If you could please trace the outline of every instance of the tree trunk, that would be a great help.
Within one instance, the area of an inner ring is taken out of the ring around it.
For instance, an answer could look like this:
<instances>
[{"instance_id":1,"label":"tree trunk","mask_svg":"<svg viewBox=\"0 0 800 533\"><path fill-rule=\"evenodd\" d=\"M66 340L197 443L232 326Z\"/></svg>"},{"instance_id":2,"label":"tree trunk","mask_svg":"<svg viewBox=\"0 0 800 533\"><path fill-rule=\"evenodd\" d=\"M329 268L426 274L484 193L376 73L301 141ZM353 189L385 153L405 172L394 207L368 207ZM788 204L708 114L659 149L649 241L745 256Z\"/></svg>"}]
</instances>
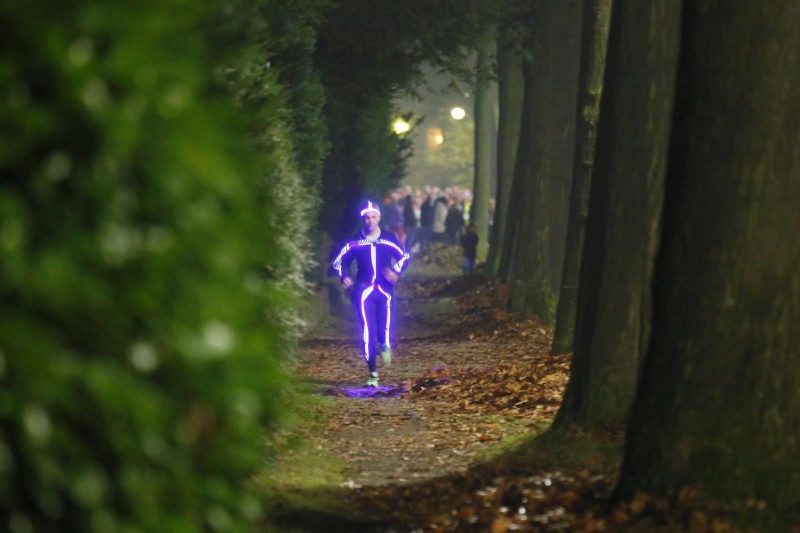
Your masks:
<instances>
[{"instance_id":1,"label":"tree trunk","mask_svg":"<svg viewBox=\"0 0 800 533\"><path fill-rule=\"evenodd\" d=\"M491 79L489 74L494 46L493 38L485 37L478 50L477 73L474 108L475 118L474 182L473 189L474 194L470 219L470 223L475 224L478 236L477 261L486 261L489 245L489 203L493 178L493 149L495 132L494 119L494 104L491 98Z\"/></svg>"},{"instance_id":2,"label":"tree trunk","mask_svg":"<svg viewBox=\"0 0 800 533\"><path fill-rule=\"evenodd\" d=\"M553 324L564 256L574 148L575 116L580 50L581 5L577 0L541 0L534 3L535 27L531 29L531 61L524 61L525 93L523 119L527 124L529 140L519 146L519 151L530 155L530 168L515 168L515 186L520 192L522 208L508 213L519 221L509 267L511 278L511 309L526 314L535 314Z\"/></svg>"},{"instance_id":3,"label":"tree trunk","mask_svg":"<svg viewBox=\"0 0 800 533\"><path fill-rule=\"evenodd\" d=\"M515 163L519 141L524 85L522 71L522 58L512 46L507 45L499 48L497 60L498 76L498 100L499 108L497 146L498 153L497 157L496 200L490 243L489 256L487 260L487 271L498 275L504 246Z\"/></svg>"},{"instance_id":4,"label":"tree trunk","mask_svg":"<svg viewBox=\"0 0 800 533\"><path fill-rule=\"evenodd\" d=\"M583 13L583 34L581 48L581 65L579 77L579 101L576 120L576 142L573 169L573 176L566 246L552 352L560 354L572 351L575 328L580 271L589 201L589 189L593 167L606 57L612 0L584 0Z\"/></svg>"},{"instance_id":5,"label":"tree trunk","mask_svg":"<svg viewBox=\"0 0 800 533\"><path fill-rule=\"evenodd\" d=\"M613 426L627 419L635 391L640 359L646 348L651 306L651 281L663 195L680 39L680 0L614 0L595 162L590 191L590 202L581 272L574 352L570 379L561 408L556 418L556 426L573 423L590 426Z\"/></svg>"},{"instance_id":6,"label":"tree trunk","mask_svg":"<svg viewBox=\"0 0 800 533\"><path fill-rule=\"evenodd\" d=\"M796 215L800 199L800 93L800 36L800 7L795 1L708 0L686 2L679 78L666 193L662 246L656 267L652 340L635 400L617 497L629 497L638 491L670 495L684 485L693 485L720 499L758 498L778 512L797 503L800 498L800 341L795 328L800 324L800 218Z\"/></svg>"},{"instance_id":7,"label":"tree trunk","mask_svg":"<svg viewBox=\"0 0 800 533\"><path fill-rule=\"evenodd\" d=\"M520 124L518 147L516 154L507 215L503 247L500 251L500 261L498 269L498 278L509 286L519 273L515 270L514 258L519 254L521 249L528 242L523 242L523 214L530 215L529 211L525 209L525 195L533 180L532 175L533 164L532 151L526 148L531 145L535 125L533 121L525 118L533 107L533 92L528 89L525 72L529 70L528 61L522 60L523 86L522 118ZM518 149L523 147L527 149Z\"/></svg>"}]
</instances>

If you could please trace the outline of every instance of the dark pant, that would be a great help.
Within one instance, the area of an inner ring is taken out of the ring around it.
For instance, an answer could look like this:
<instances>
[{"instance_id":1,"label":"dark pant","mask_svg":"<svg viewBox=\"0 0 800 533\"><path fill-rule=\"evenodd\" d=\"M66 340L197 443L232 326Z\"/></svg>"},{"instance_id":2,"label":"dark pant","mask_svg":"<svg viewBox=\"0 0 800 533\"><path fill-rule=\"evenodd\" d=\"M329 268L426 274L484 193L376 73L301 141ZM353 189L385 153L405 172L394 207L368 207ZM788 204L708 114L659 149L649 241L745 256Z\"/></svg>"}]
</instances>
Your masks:
<instances>
[{"instance_id":1,"label":"dark pant","mask_svg":"<svg viewBox=\"0 0 800 533\"><path fill-rule=\"evenodd\" d=\"M353 302L362 327L362 352L368 365L370 373L375 371L376 365L375 356L379 346L390 347L390 338L392 295L383 290L379 285L374 284L353 292Z\"/></svg>"},{"instance_id":2,"label":"dark pant","mask_svg":"<svg viewBox=\"0 0 800 533\"><path fill-rule=\"evenodd\" d=\"M407 226L404 228L406 239L403 247L406 251L410 253L414 245L417 240L417 229L413 226Z\"/></svg>"},{"instance_id":3,"label":"dark pant","mask_svg":"<svg viewBox=\"0 0 800 533\"><path fill-rule=\"evenodd\" d=\"M421 226L420 231L420 251L424 251L428 249L432 241L433 231L431 226Z\"/></svg>"},{"instance_id":4,"label":"dark pant","mask_svg":"<svg viewBox=\"0 0 800 533\"><path fill-rule=\"evenodd\" d=\"M474 257L463 256L463 265L462 269L464 273L470 273L474 272L476 258Z\"/></svg>"}]
</instances>

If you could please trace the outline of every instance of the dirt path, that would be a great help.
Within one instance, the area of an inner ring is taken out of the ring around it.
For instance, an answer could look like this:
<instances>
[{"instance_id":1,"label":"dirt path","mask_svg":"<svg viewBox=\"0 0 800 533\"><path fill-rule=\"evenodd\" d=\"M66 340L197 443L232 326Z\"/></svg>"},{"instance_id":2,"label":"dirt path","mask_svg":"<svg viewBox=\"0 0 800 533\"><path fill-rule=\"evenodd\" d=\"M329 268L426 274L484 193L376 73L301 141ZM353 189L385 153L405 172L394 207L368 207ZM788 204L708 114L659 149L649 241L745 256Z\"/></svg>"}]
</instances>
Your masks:
<instances>
[{"instance_id":1,"label":"dirt path","mask_svg":"<svg viewBox=\"0 0 800 533\"><path fill-rule=\"evenodd\" d=\"M393 363L387 369L379 359L380 386L377 390L363 386L368 372L357 347L358 326L350 312L336 327L313 335L304 342L298 373L314 384L314 393L333 399L333 406L324 410L327 422L323 431L310 436L319 448L344 462L339 485L343 505L353 508L353 518L368 530L374 517L360 515L351 504L371 490L393 490L466 472L469 467L487 459L502 449L501 443L541 432L553 415L566 381L567 359L548 357L552 333L536 319L521 320L501 311L505 294L482 278L465 279L456 272L431 274L409 271L397 288ZM529 372L539 361L541 376ZM540 402L529 406L533 394Z\"/></svg>"},{"instance_id":2,"label":"dirt path","mask_svg":"<svg viewBox=\"0 0 800 533\"><path fill-rule=\"evenodd\" d=\"M308 397L319 401L286 439L262 481L270 506L265 533L325 532L504 532L508 531L607 532L736 532L728 520L732 512L689 490L670 502L642 496L609 509L608 498L620 465L623 435L619 430L591 434L575 430L546 432L560 403L567 380L569 357L550 355L551 331L537 319L514 316L505 311L508 293L485 277L464 278L457 273L435 274L420 268L408 272L397 288L393 365L385 369L379 360L380 386L377 390L364 387L367 369L355 342L360 330L349 310L336 326L315 332L304 341L297 371L309 386Z\"/></svg>"},{"instance_id":3,"label":"dirt path","mask_svg":"<svg viewBox=\"0 0 800 533\"><path fill-rule=\"evenodd\" d=\"M363 386L367 373L366 366L357 348L358 324L350 321L343 332L324 338L311 339L305 346L305 361L300 368L301 374L319 383L321 393L336 397L337 406L332 414L326 441L328 447L347 464L343 486L356 487L404 483L463 471L493 444L508 436L528 432L541 417L521 416L519 412L481 414L466 409L464 403L469 397L461 398L462 405L440 405L448 400L425 400L417 394L408 394L424 385L425 377L430 375L431 387L436 385L436 370L452 372L493 368L514 356L503 343L490 339L480 339L466 327L463 305L456 296L448 296L448 289L457 278L428 278L412 274L398 287L395 317L395 337L392 366L385 368L379 359L380 386L377 390ZM528 343L531 353L546 351L550 340L547 330L542 327L540 334L529 336ZM450 292L463 292L460 288Z\"/></svg>"}]
</instances>

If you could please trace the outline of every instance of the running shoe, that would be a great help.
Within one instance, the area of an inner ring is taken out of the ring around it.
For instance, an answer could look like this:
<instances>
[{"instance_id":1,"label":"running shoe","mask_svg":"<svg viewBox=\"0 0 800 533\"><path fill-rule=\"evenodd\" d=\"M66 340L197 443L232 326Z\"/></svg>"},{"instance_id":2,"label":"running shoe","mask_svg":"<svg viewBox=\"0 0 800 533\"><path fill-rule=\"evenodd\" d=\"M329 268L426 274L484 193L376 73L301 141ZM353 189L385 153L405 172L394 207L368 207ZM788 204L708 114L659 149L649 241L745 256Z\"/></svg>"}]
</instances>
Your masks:
<instances>
[{"instance_id":1,"label":"running shoe","mask_svg":"<svg viewBox=\"0 0 800 533\"><path fill-rule=\"evenodd\" d=\"M369 377L366 383L367 388L368 387L373 387L377 388L378 386L378 373L376 372L372 372Z\"/></svg>"},{"instance_id":2,"label":"running shoe","mask_svg":"<svg viewBox=\"0 0 800 533\"><path fill-rule=\"evenodd\" d=\"M392 361L392 352L390 348L386 346L382 347L381 355L382 361L383 359L384 366L390 366Z\"/></svg>"}]
</instances>

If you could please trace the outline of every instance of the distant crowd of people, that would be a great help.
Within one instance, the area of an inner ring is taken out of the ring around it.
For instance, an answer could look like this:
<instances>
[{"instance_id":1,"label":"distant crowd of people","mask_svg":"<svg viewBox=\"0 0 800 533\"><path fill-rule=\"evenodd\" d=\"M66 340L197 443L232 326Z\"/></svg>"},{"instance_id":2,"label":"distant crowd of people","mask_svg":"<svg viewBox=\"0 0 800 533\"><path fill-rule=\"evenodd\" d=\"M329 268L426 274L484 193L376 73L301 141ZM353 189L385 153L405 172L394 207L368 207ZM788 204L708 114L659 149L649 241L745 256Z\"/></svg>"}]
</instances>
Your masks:
<instances>
[{"instance_id":1,"label":"distant crowd of people","mask_svg":"<svg viewBox=\"0 0 800 533\"><path fill-rule=\"evenodd\" d=\"M397 236L404 248L410 252L415 253L427 251L431 243L439 242L459 245L470 223L472 203L472 193L470 189L453 186L442 189L434 186L426 186L422 189L413 189L411 185L392 191L385 197L382 209L382 225Z\"/></svg>"},{"instance_id":2,"label":"distant crowd of people","mask_svg":"<svg viewBox=\"0 0 800 533\"><path fill-rule=\"evenodd\" d=\"M422 189L413 189L410 185L390 192L386 197L382 209L382 225L397 237L404 249L414 254L427 251L432 243L442 243L454 245L461 245L464 249L464 272L470 272L474 270L478 237L474 227L470 222L472 211L472 193L470 189L452 186L443 189L433 186L426 186ZM490 203L490 224L492 219L493 199Z\"/></svg>"},{"instance_id":3,"label":"distant crowd of people","mask_svg":"<svg viewBox=\"0 0 800 533\"><path fill-rule=\"evenodd\" d=\"M379 227L392 233L397 239L402 248L411 255L419 255L429 251L433 243L461 246L463 258L463 273L471 273L475 270L479 237L475 225L471 223L473 200L472 191L468 188L453 186L442 188L434 186L426 186L421 189L406 186L388 192L381 202L378 202L379 216ZM494 199L489 200L489 224L493 223ZM341 243L332 245L330 261L341 247ZM329 274L334 274L329 266Z\"/></svg>"}]
</instances>

